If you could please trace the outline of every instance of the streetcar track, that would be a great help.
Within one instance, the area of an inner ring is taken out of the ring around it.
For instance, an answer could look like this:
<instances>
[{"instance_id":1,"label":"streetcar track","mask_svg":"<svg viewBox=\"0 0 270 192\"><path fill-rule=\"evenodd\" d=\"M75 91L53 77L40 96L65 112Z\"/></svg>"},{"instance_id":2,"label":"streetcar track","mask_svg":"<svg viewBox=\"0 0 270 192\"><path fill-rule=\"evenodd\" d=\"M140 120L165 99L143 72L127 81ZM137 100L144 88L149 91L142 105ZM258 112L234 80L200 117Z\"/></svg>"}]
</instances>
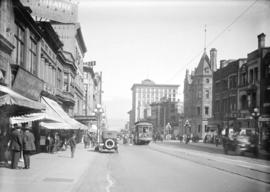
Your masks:
<instances>
[{"instance_id":1,"label":"streetcar track","mask_svg":"<svg viewBox=\"0 0 270 192\"><path fill-rule=\"evenodd\" d=\"M270 184L270 181L266 181L261 179L246 175L240 174L242 173L234 172L234 171L219 167L202 162L198 161L195 160L187 157L182 156L161 150L151 147L149 147L149 149L155 151L168 155L173 156L177 158L182 158L180 159L188 160L194 163L202 165L208 167L216 169L220 171L221 171L236 175L253 180L268 184ZM255 172L263 173L269 175L270 173L266 172L265 172L251 168L244 167L242 168L246 168ZM205 158L209 161L215 161L215 160L207 158ZM189 154L187 154L189 153L185 153L183 154L188 155L193 156ZM240 165L239 167L241 167Z\"/></svg>"}]
</instances>

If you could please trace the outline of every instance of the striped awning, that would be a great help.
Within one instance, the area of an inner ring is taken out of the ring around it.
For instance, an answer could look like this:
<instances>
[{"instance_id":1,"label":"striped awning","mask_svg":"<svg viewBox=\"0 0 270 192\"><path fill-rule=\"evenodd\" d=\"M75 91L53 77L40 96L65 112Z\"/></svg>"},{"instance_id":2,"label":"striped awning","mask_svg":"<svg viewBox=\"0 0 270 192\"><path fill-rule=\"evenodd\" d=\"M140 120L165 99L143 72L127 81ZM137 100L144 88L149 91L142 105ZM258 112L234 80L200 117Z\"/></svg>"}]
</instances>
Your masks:
<instances>
[{"instance_id":1,"label":"striped awning","mask_svg":"<svg viewBox=\"0 0 270 192\"><path fill-rule=\"evenodd\" d=\"M63 127L68 127L68 129L87 129L87 126L84 125L80 123L74 119L69 116L62 108L58 103L51 99L43 96L42 98L42 102L46 105L46 113L47 111L50 112L55 117L57 117L58 121L65 124L69 125ZM53 125L55 124L50 124ZM46 125L48 125L47 123Z\"/></svg>"}]
</instances>

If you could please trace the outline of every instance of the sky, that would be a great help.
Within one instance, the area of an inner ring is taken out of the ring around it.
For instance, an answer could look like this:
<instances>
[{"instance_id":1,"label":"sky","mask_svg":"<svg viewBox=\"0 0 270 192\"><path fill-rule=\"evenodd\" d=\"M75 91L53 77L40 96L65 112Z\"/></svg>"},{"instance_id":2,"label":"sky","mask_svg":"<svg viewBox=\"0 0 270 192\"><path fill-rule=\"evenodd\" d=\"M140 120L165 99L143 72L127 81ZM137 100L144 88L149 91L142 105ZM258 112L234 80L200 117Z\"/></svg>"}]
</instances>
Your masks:
<instances>
[{"instance_id":1,"label":"sky","mask_svg":"<svg viewBox=\"0 0 270 192\"><path fill-rule=\"evenodd\" d=\"M226 0L80 0L79 7L79 20L87 50L84 61L96 61L95 72L101 71L103 76L103 105L106 111L109 127L113 129L122 129L128 120L128 112L131 108L132 95L131 88L134 83L140 83L145 79L151 79L157 84L173 84L180 85L179 92L179 98L183 101L183 83L186 69L192 70L197 66L205 46L208 54L211 48L217 48L218 66L221 59L231 59L246 58L247 54L257 48L257 35L263 32L266 34L266 46L270 46L270 1Z\"/></svg>"}]
</instances>

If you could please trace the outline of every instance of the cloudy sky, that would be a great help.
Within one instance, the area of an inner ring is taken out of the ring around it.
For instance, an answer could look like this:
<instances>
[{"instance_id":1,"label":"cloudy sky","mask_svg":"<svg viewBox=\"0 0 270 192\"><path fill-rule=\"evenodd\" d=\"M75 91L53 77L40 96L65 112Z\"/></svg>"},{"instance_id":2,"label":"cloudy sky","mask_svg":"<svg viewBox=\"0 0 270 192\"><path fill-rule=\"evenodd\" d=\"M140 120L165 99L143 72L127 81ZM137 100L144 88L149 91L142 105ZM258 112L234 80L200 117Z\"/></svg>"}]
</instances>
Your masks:
<instances>
[{"instance_id":1,"label":"cloudy sky","mask_svg":"<svg viewBox=\"0 0 270 192\"><path fill-rule=\"evenodd\" d=\"M257 48L257 35L264 31L266 35L266 45L270 46L270 1L217 0L115 0L80 0L79 7L79 20L88 51L85 57L85 61L95 60L97 64L94 71L103 71L103 101L106 109L110 128L123 128L124 124L128 119L127 113L131 108L131 88L134 83L139 83L147 77L158 84L180 84L179 98L182 99L184 73L186 69L194 69L198 63L203 51L205 35L204 31L205 25L207 30L206 37L206 46L208 54L210 49L214 47L218 52L218 60L244 58L250 52Z\"/></svg>"}]
</instances>

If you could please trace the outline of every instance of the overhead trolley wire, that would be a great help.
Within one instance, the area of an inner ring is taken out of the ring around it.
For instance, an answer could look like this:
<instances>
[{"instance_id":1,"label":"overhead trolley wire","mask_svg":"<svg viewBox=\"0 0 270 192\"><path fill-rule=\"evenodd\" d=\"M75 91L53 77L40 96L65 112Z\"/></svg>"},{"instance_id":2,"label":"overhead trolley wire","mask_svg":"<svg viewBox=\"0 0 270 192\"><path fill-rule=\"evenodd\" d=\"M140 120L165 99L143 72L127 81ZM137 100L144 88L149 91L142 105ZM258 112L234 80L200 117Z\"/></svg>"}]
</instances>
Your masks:
<instances>
[{"instance_id":1,"label":"overhead trolley wire","mask_svg":"<svg viewBox=\"0 0 270 192\"><path fill-rule=\"evenodd\" d=\"M205 49L211 45L221 37L230 27L234 24L248 11L256 4L258 0L254 0L251 4L240 13L233 21L229 24L219 33L205 46ZM196 59L201 55L202 55L203 51L200 51L189 60L186 64L187 65L182 65L182 67L178 70L175 73L168 81L169 81L175 78L178 74L178 73L182 71L186 68Z\"/></svg>"}]
</instances>

